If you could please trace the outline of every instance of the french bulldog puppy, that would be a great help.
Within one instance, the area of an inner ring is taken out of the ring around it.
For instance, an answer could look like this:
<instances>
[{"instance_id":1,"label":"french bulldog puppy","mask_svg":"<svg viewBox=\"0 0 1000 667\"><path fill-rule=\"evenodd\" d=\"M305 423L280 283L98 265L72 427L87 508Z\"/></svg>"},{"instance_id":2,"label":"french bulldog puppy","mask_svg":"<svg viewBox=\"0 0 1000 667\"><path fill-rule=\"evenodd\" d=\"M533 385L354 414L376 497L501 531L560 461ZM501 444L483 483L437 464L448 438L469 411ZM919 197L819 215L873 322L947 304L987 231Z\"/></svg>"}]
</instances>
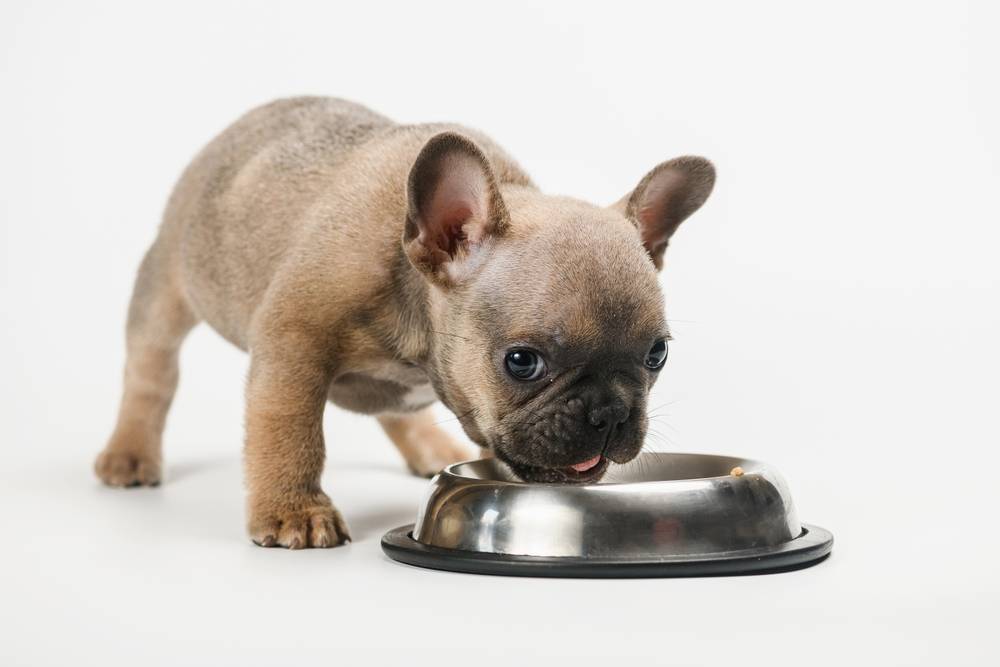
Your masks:
<instances>
[{"instance_id":1,"label":"french bulldog puppy","mask_svg":"<svg viewBox=\"0 0 1000 667\"><path fill-rule=\"evenodd\" d=\"M161 479L161 433L178 380L178 351L188 331L202 320L251 356L247 387L245 456L249 536L259 546L332 547L350 539L347 526L320 484L325 452L322 418L326 402L376 417L415 474L428 475L472 453L435 424L429 405L439 399L457 416L468 436L530 482L580 483L598 480L611 462L626 463L639 453L646 430L648 394L666 360L669 334L657 275L669 240L680 223L702 205L714 186L714 168L702 157L680 157L657 166L617 203L606 207L541 193L518 164L485 134L452 124L399 125L357 104L323 97L279 100L249 112L206 146L185 171L170 198L159 233L139 269L128 316L124 391L116 429L96 462L96 475L111 486L156 485Z\"/></svg>"}]
</instances>

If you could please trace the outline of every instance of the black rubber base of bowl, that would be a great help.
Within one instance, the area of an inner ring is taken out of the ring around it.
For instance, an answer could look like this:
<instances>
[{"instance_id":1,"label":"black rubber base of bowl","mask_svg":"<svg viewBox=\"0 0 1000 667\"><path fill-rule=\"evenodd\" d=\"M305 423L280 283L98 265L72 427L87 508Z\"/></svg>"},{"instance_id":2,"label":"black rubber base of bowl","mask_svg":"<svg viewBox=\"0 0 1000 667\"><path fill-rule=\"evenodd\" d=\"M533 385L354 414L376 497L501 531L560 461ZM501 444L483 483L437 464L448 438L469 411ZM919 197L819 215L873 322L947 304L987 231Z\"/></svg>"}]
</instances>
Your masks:
<instances>
[{"instance_id":1,"label":"black rubber base of bowl","mask_svg":"<svg viewBox=\"0 0 1000 667\"><path fill-rule=\"evenodd\" d=\"M833 535L824 529L803 524L803 531L797 538L781 545L711 555L634 559L524 556L455 550L425 545L412 539L413 524L390 530L383 536L381 544L384 552L394 560L419 567L465 573L512 576L576 578L632 578L724 576L774 573L801 569L820 562L830 555L833 543Z\"/></svg>"}]
</instances>

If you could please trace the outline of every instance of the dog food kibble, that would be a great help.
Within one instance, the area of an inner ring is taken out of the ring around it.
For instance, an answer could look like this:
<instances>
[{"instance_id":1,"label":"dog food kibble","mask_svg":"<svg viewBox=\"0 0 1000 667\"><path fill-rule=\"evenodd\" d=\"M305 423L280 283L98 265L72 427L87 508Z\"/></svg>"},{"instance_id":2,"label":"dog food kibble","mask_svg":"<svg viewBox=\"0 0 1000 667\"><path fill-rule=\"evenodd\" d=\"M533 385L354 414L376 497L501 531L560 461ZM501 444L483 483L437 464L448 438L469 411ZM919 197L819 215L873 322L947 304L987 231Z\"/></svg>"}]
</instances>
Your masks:
<instances>
[{"instance_id":1,"label":"dog food kibble","mask_svg":"<svg viewBox=\"0 0 1000 667\"><path fill-rule=\"evenodd\" d=\"M734 467L730 472L730 475L733 476L738 477L743 475L744 471L741 467L737 466L738 467Z\"/></svg>"}]
</instances>

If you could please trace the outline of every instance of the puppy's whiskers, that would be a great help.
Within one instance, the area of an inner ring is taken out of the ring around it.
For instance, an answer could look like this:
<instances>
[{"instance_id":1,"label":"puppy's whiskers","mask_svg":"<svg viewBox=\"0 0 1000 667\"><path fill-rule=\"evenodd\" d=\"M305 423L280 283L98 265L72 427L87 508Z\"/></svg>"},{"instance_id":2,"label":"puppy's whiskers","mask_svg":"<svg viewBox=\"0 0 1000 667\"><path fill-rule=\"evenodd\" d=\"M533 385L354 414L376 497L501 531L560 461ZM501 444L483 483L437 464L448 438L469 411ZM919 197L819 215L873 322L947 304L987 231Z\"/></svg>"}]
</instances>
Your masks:
<instances>
[{"instance_id":1,"label":"puppy's whiskers","mask_svg":"<svg viewBox=\"0 0 1000 667\"><path fill-rule=\"evenodd\" d=\"M473 407L473 408L465 412L460 415L455 415L449 418L447 418L434 422L434 425L439 425L458 420L460 424L463 419L464 419L470 415L477 412L477 408Z\"/></svg>"},{"instance_id":2,"label":"puppy's whiskers","mask_svg":"<svg viewBox=\"0 0 1000 667\"><path fill-rule=\"evenodd\" d=\"M658 404L647 411L647 416L651 418L658 415L669 414L669 407L678 402L676 399Z\"/></svg>"},{"instance_id":3,"label":"puppy's whiskers","mask_svg":"<svg viewBox=\"0 0 1000 667\"><path fill-rule=\"evenodd\" d=\"M435 330L430 330L430 332L438 335L451 336L465 341L469 341L472 339L457 334Z\"/></svg>"}]
</instances>

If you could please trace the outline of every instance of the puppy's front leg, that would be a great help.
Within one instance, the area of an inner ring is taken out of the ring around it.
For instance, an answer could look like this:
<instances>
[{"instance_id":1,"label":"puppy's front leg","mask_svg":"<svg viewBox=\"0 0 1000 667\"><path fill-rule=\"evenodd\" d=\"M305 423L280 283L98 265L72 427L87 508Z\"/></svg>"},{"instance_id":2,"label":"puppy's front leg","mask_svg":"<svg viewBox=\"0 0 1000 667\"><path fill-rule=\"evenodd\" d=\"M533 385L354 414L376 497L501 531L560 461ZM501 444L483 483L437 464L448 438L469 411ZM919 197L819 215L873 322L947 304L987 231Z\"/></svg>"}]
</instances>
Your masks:
<instances>
[{"instance_id":1,"label":"puppy's front leg","mask_svg":"<svg viewBox=\"0 0 1000 667\"><path fill-rule=\"evenodd\" d=\"M246 476L248 488L248 529L252 540L262 546L281 546L295 549L309 547L331 547L350 540L345 522L321 488L320 481L325 455L322 420L330 377L329 362L307 337L284 335L282 340L265 342L253 348L247 392Z\"/></svg>"}]
</instances>

